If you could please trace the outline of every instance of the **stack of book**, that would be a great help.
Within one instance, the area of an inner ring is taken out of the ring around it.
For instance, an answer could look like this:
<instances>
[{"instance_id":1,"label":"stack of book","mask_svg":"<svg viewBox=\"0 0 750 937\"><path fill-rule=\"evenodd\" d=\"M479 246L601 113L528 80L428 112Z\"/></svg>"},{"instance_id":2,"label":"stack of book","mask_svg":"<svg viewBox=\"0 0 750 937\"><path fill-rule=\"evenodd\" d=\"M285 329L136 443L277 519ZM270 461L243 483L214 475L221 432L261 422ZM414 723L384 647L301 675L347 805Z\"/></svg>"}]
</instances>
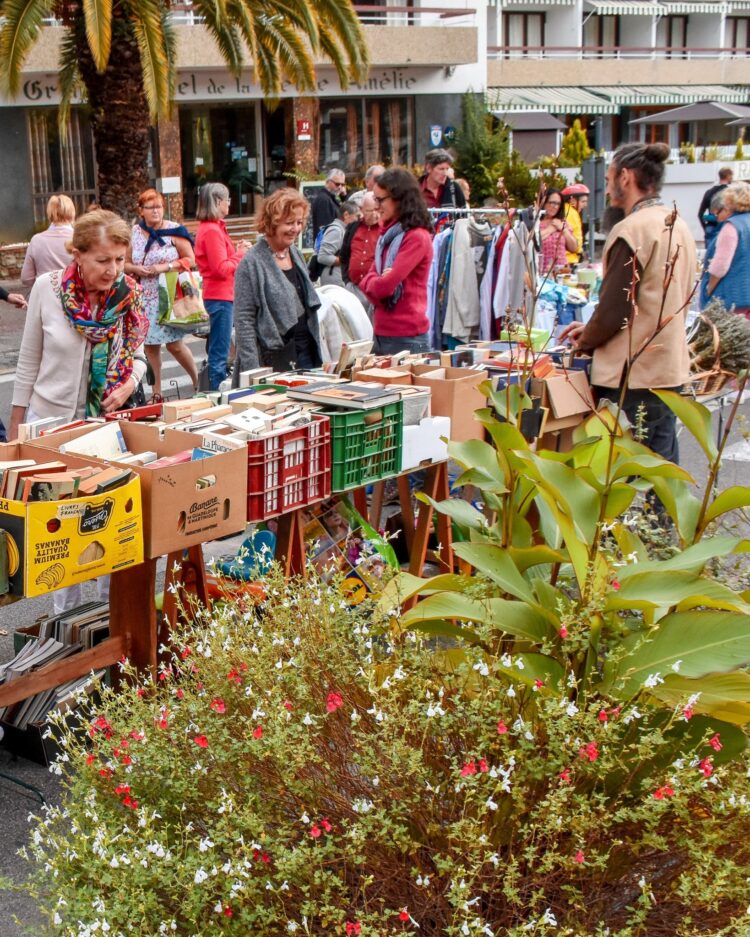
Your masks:
<instances>
[{"instance_id":1,"label":"stack of book","mask_svg":"<svg viewBox=\"0 0 750 937\"><path fill-rule=\"evenodd\" d=\"M57 616L40 619L31 630L39 635L27 641L12 660L0 666L0 683L12 681L42 667L92 647L108 636L109 613L107 604L90 602ZM45 720L50 711L64 708L70 704L78 692L92 682L94 678L103 676L104 671L99 671L34 695L0 712L3 723L21 730Z\"/></svg>"},{"instance_id":2,"label":"stack of book","mask_svg":"<svg viewBox=\"0 0 750 937\"><path fill-rule=\"evenodd\" d=\"M23 502L56 501L99 494L124 484L132 476L129 470L90 466L72 469L63 462L57 460L38 462L33 459L23 459L0 462L0 497Z\"/></svg>"}]
</instances>

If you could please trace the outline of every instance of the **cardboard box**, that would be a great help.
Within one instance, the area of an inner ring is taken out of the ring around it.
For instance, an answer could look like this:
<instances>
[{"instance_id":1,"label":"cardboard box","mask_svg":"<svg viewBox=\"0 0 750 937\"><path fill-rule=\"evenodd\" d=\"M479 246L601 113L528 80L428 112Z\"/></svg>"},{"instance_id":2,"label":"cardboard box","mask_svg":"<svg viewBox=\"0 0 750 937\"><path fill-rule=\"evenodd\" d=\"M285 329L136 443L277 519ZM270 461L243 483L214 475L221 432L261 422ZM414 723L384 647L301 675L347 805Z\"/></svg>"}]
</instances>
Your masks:
<instances>
[{"instance_id":1,"label":"cardboard box","mask_svg":"<svg viewBox=\"0 0 750 937\"><path fill-rule=\"evenodd\" d=\"M401 472L417 468L426 464L448 460L447 444L441 437L450 438L450 430L451 422L449 417L436 416L423 419L416 425L404 426L403 433Z\"/></svg>"},{"instance_id":2,"label":"cardboard box","mask_svg":"<svg viewBox=\"0 0 750 937\"><path fill-rule=\"evenodd\" d=\"M143 506L144 549L146 557L153 558L244 530L246 521L247 477L247 450L243 448L202 459L154 469L147 466L129 466L140 478ZM160 459L201 445L201 434L156 428L148 424L122 423L122 432L130 452L155 451ZM79 429L40 439L33 445L54 449L83 431ZM210 479L210 484L205 487L199 479Z\"/></svg>"},{"instance_id":3,"label":"cardboard box","mask_svg":"<svg viewBox=\"0 0 750 937\"><path fill-rule=\"evenodd\" d=\"M484 427L472 417L475 410L487 407L487 400L479 387L487 378L486 371L462 368L437 368L432 365L411 365L406 370L412 375L412 384L431 388L431 410L433 416L448 416L451 422L451 439L459 441L484 438Z\"/></svg>"},{"instance_id":4,"label":"cardboard box","mask_svg":"<svg viewBox=\"0 0 750 937\"><path fill-rule=\"evenodd\" d=\"M531 396L540 397L542 406L550 409L551 416L556 420L565 420L574 416L582 416L596 409L586 372L580 370L559 374L550 375L542 379L531 379ZM550 428L549 420L546 428Z\"/></svg>"},{"instance_id":5,"label":"cardboard box","mask_svg":"<svg viewBox=\"0 0 750 937\"><path fill-rule=\"evenodd\" d=\"M71 498L60 501L23 502L0 498L0 525L7 533L10 595L15 597L45 595L52 591L138 564L143 561L143 524L140 482L137 475L124 485L99 495ZM0 460L34 458L41 462L48 458L50 440L59 441L56 435L25 444L12 443L0 444ZM56 456L71 469L96 464L93 460L69 455Z\"/></svg>"}]
</instances>

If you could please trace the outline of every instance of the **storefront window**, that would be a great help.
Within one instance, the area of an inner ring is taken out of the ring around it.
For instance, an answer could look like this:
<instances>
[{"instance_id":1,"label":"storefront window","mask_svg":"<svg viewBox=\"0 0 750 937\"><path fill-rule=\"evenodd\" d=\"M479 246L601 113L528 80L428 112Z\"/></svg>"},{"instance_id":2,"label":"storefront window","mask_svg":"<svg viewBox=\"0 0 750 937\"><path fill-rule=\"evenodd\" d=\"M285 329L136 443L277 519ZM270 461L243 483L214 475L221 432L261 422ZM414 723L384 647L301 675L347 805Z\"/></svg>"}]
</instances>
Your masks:
<instances>
[{"instance_id":1,"label":"storefront window","mask_svg":"<svg viewBox=\"0 0 750 937\"><path fill-rule=\"evenodd\" d=\"M320 101L319 165L322 172L338 166L347 173L361 174L367 166L379 162L389 165L409 165L413 160L413 102L411 98L367 98L345 99Z\"/></svg>"}]
</instances>

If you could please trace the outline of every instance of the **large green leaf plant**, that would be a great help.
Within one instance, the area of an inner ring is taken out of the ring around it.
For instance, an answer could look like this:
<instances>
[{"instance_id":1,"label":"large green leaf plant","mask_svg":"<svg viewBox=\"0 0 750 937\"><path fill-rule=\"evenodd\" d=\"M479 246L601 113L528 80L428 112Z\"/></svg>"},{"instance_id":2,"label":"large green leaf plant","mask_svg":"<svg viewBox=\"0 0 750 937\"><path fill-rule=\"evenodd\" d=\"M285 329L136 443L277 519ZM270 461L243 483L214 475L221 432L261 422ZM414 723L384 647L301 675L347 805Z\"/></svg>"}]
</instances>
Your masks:
<instances>
[{"instance_id":1,"label":"large green leaf plant","mask_svg":"<svg viewBox=\"0 0 750 937\"><path fill-rule=\"evenodd\" d=\"M425 580L404 574L390 584L381 604L395 633L420 633L430 636L452 668L469 651L483 654L484 674L529 691L517 694L519 719L533 721L543 695L555 695L575 706L602 707L602 712L643 712L673 740L666 754L677 758L718 736L722 742L713 759L718 763L738 757L747 745L744 729L750 717L750 593L739 593L707 574L708 561L750 550L750 540L711 534L714 523L733 510L750 506L750 487L732 487L715 496L714 485L727 432L718 445L713 439L709 412L702 404L668 391L658 394L696 439L708 459L706 494L701 500L693 492L694 481L686 470L654 454L633 436L616 405L598 410L576 429L570 452L535 451L519 430L521 414L532 402L516 385L498 393L486 385L490 407L475 414L492 441L450 442L449 455L464 469L455 486L472 486L480 492L481 509L456 497L432 505L450 518L460 539L453 547L463 572ZM676 546L666 558L653 558L635 520L647 518L655 494L663 507L662 523L672 528ZM632 771L626 783L637 785L640 772Z\"/></svg>"}]
</instances>

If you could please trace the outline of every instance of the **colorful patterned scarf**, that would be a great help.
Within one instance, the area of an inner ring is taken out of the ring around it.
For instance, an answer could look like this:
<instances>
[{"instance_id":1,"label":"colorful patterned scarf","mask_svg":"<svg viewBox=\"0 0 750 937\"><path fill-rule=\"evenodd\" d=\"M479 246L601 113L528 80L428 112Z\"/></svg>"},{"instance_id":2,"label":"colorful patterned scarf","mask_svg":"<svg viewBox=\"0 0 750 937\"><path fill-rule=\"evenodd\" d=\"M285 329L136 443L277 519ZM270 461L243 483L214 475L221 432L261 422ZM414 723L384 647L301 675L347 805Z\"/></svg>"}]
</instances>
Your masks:
<instances>
[{"instance_id":1,"label":"colorful patterned scarf","mask_svg":"<svg viewBox=\"0 0 750 937\"><path fill-rule=\"evenodd\" d=\"M114 389L132 376L134 352L142 344L148 329L148 320L142 312L142 296L140 288L133 279L123 274L119 276L107 294L103 296L99 306L92 316L88 295L77 263L73 263L62 273L61 298L63 310L71 327L85 338L91 345L91 354L86 405L86 416L100 416L102 403Z\"/></svg>"}]
</instances>

